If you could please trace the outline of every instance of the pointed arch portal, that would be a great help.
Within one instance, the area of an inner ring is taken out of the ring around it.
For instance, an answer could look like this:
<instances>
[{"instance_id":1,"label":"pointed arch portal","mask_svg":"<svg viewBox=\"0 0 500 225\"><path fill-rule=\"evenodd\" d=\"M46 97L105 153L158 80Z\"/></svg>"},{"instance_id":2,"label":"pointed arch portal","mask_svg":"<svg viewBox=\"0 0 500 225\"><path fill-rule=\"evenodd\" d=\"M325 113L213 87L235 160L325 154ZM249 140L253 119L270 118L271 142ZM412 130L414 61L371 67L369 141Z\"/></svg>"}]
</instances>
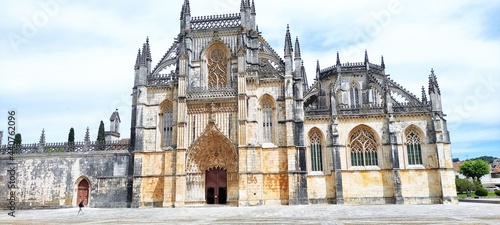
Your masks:
<instances>
[{"instance_id":1,"label":"pointed arch portal","mask_svg":"<svg viewBox=\"0 0 500 225\"><path fill-rule=\"evenodd\" d=\"M88 179L82 179L78 184L77 196L77 200L76 203L79 204L82 200L84 205L88 205L89 187L89 182L86 180Z\"/></svg>"},{"instance_id":2,"label":"pointed arch portal","mask_svg":"<svg viewBox=\"0 0 500 225\"><path fill-rule=\"evenodd\" d=\"M186 204L225 204L237 201L239 188L237 167L238 161L234 143L233 143L219 130L214 122L210 121L202 135L192 144L187 153L186 163L187 175L187 195Z\"/></svg>"}]
</instances>

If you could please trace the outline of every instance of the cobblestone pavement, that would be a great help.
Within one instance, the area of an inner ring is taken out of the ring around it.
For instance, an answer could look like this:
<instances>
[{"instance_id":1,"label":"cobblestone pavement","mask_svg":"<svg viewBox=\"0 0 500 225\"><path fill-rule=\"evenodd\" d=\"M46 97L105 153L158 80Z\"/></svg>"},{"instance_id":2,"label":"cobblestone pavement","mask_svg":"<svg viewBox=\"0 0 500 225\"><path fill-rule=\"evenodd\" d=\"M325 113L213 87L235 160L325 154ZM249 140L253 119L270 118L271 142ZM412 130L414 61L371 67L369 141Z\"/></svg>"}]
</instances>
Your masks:
<instances>
[{"instance_id":1,"label":"cobblestone pavement","mask_svg":"<svg viewBox=\"0 0 500 225\"><path fill-rule=\"evenodd\" d=\"M361 206L343 205L320 205L286 206L233 207L168 208L110 209L84 208L84 215L77 215L78 208L74 208L43 210L21 210L15 212L16 218L7 215L9 211L0 211L0 224L118 224L122 225L131 224L496 224L500 224L500 204L462 203L456 205L365 205Z\"/></svg>"}]
</instances>

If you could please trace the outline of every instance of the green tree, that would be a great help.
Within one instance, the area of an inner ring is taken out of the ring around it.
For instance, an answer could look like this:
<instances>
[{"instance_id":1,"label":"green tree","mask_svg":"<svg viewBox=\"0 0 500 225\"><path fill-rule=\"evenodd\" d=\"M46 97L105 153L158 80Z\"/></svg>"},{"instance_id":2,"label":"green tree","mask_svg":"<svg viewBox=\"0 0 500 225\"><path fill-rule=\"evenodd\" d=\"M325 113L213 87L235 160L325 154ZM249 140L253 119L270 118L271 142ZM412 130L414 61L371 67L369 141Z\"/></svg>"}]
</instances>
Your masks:
<instances>
[{"instance_id":1,"label":"green tree","mask_svg":"<svg viewBox=\"0 0 500 225\"><path fill-rule=\"evenodd\" d=\"M14 152L19 153L21 152L22 138L20 133L17 133L14 138L14 144L13 148Z\"/></svg>"},{"instance_id":2,"label":"green tree","mask_svg":"<svg viewBox=\"0 0 500 225\"><path fill-rule=\"evenodd\" d=\"M492 164L495 159L497 159L497 157L489 156L481 156L479 157L470 159L470 161L481 160L482 160L488 163L488 164Z\"/></svg>"},{"instance_id":3,"label":"green tree","mask_svg":"<svg viewBox=\"0 0 500 225\"><path fill-rule=\"evenodd\" d=\"M468 179L456 178L456 188L459 193L467 193L468 196L470 196L470 193L476 189L475 185Z\"/></svg>"},{"instance_id":4,"label":"green tree","mask_svg":"<svg viewBox=\"0 0 500 225\"><path fill-rule=\"evenodd\" d=\"M22 143L22 137L20 133L17 133L14 138L14 145L21 145Z\"/></svg>"},{"instance_id":5,"label":"green tree","mask_svg":"<svg viewBox=\"0 0 500 225\"><path fill-rule=\"evenodd\" d=\"M73 151L74 150L75 140L74 128L72 127L71 126L68 136L68 145L69 149Z\"/></svg>"},{"instance_id":6,"label":"green tree","mask_svg":"<svg viewBox=\"0 0 500 225\"><path fill-rule=\"evenodd\" d=\"M101 119L98 131L97 139L98 145L99 150L104 150L105 146L105 135L104 124L102 120Z\"/></svg>"},{"instance_id":7,"label":"green tree","mask_svg":"<svg viewBox=\"0 0 500 225\"><path fill-rule=\"evenodd\" d=\"M467 161L462 164L459 169L459 173L469 178L471 178L475 181L480 182L480 178L485 175L490 173L490 171L488 163L482 160L475 160L473 161Z\"/></svg>"},{"instance_id":8,"label":"green tree","mask_svg":"<svg viewBox=\"0 0 500 225\"><path fill-rule=\"evenodd\" d=\"M75 137L74 129L75 128L71 127L68 135L68 143L74 143Z\"/></svg>"}]
</instances>

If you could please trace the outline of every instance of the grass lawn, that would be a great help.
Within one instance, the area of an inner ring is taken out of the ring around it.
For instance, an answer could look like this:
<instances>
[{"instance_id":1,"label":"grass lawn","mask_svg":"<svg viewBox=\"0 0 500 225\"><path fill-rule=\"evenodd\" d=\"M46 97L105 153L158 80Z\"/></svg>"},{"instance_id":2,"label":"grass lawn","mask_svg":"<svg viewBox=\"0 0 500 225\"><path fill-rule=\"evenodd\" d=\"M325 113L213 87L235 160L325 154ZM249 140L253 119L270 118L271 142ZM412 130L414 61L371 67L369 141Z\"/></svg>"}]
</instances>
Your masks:
<instances>
[{"instance_id":1,"label":"grass lawn","mask_svg":"<svg viewBox=\"0 0 500 225\"><path fill-rule=\"evenodd\" d=\"M463 193L457 193L457 197L460 198L466 198L467 196L467 194ZM500 197L500 196L498 196L493 192L489 192L487 197ZM475 193L473 191L471 194L471 197L476 197Z\"/></svg>"}]
</instances>

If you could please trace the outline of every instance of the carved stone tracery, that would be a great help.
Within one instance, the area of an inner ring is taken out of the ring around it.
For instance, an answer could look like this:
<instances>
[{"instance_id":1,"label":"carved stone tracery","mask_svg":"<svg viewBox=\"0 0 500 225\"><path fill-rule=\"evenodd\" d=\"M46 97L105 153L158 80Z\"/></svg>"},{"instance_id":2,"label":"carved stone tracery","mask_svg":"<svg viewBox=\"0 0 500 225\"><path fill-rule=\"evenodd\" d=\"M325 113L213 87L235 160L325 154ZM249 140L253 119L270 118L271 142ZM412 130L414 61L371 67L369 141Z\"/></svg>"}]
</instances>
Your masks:
<instances>
[{"instance_id":1,"label":"carved stone tracery","mask_svg":"<svg viewBox=\"0 0 500 225\"><path fill-rule=\"evenodd\" d=\"M193 144L188 151L187 156L187 173L198 173L203 172L211 168L225 168L229 172L237 172L237 157L234 145L229 139L220 132L215 123L211 121L208 125L204 132Z\"/></svg>"},{"instance_id":2,"label":"carved stone tracery","mask_svg":"<svg viewBox=\"0 0 500 225\"><path fill-rule=\"evenodd\" d=\"M208 55L208 62L207 67L208 65L208 86L211 87L222 87L227 86L228 82L227 71L227 65L228 59L226 55L223 50L219 48L214 48Z\"/></svg>"}]
</instances>

